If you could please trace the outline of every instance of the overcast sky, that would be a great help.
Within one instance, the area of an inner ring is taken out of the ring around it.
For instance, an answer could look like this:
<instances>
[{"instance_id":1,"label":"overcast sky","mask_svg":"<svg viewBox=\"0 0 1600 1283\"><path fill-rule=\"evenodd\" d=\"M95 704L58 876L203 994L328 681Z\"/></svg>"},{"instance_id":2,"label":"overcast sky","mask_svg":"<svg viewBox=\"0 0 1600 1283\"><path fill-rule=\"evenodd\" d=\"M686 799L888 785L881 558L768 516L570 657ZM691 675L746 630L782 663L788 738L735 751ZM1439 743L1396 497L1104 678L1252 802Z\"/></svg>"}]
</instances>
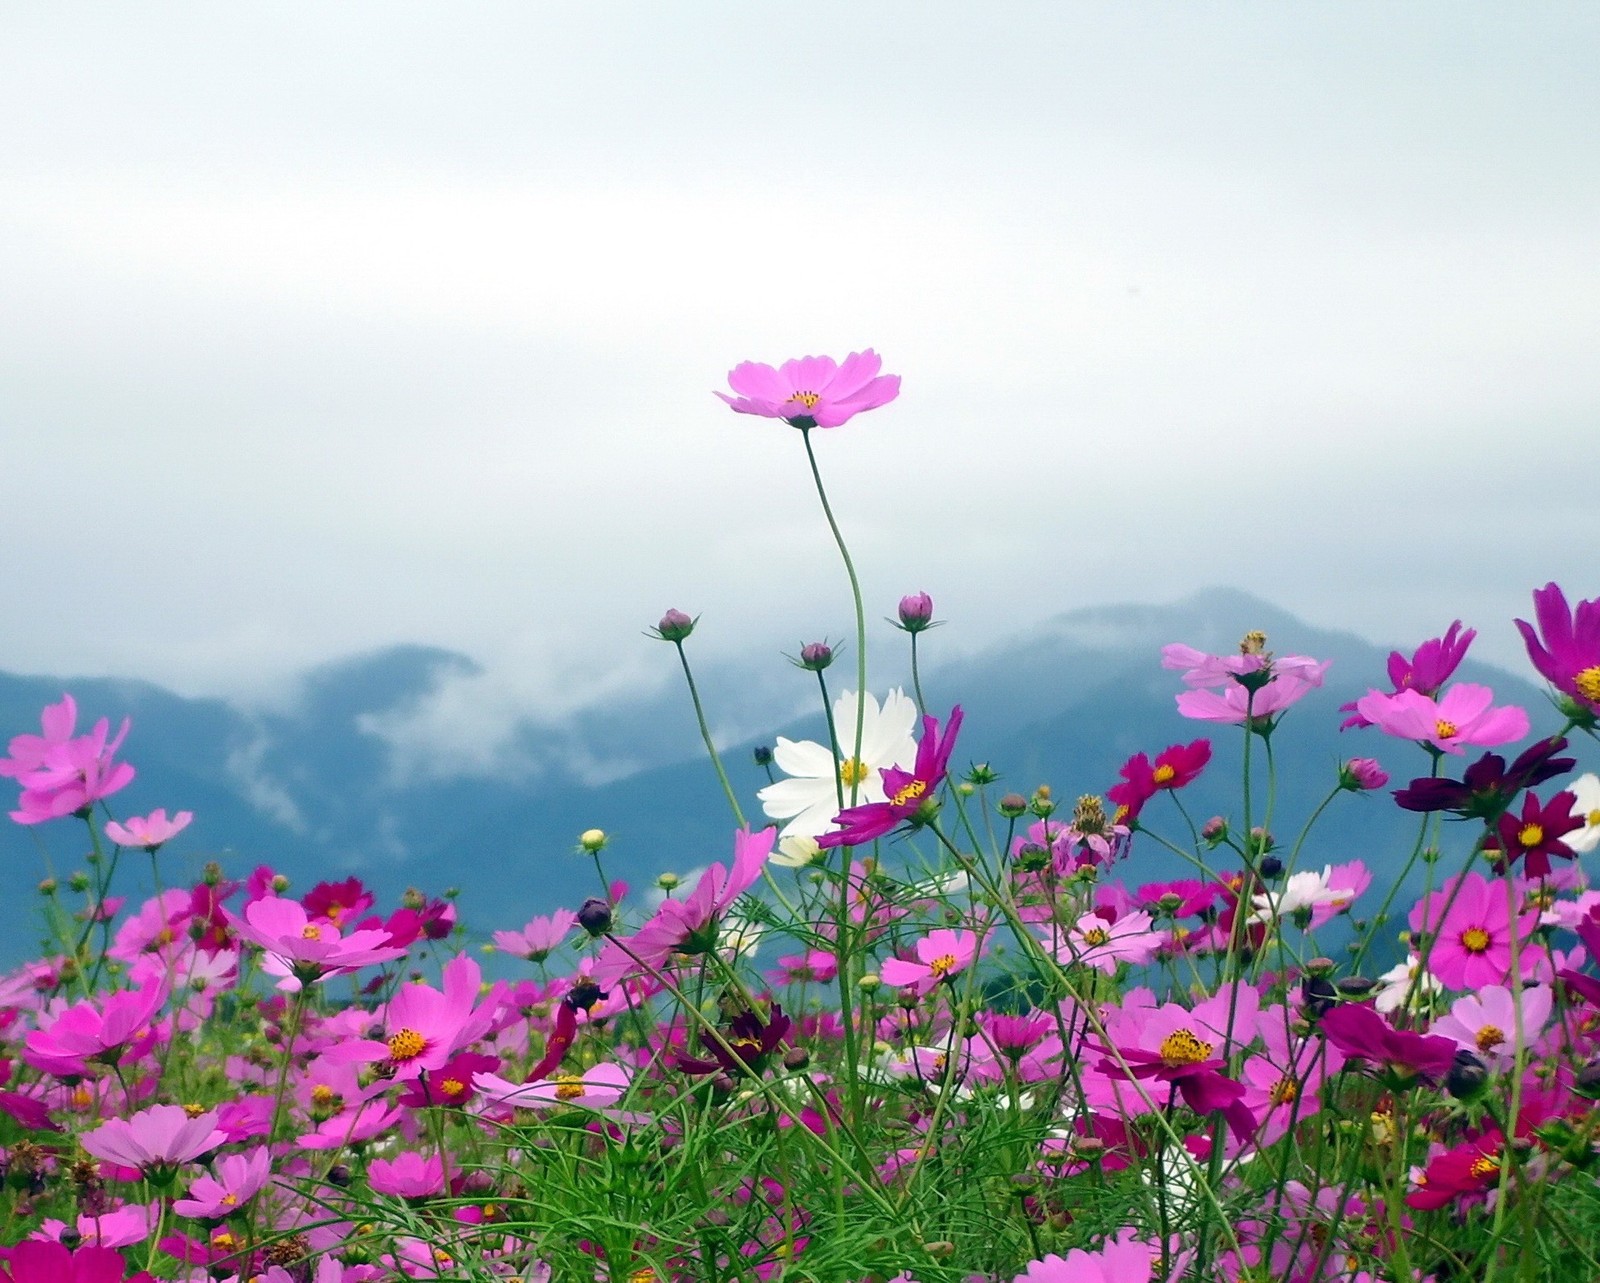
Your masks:
<instances>
[{"instance_id":1,"label":"overcast sky","mask_svg":"<svg viewBox=\"0 0 1600 1283\"><path fill-rule=\"evenodd\" d=\"M816 440L876 618L905 592L927 588L965 647L1084 604L1171 600L1213 583L1253 590L1314 622L1411 643L1461 616L1482 629L1488 657L1513 658L1511 618L1546 579L1600 597L1597 416L1600 405L1600 10L1591 5L1014 3L7 4L0 18L0 669L144 676L187 692L259 693L305 665L400 640L455 647L489 667L492 698L549 709L660 662L638 633L669 605L701 613L708 648L786 645L850 630L849 601L791 428L733 414L711 395L733 363L875 347L904 381L901 399Z\"/></svg>"}]
</instances>

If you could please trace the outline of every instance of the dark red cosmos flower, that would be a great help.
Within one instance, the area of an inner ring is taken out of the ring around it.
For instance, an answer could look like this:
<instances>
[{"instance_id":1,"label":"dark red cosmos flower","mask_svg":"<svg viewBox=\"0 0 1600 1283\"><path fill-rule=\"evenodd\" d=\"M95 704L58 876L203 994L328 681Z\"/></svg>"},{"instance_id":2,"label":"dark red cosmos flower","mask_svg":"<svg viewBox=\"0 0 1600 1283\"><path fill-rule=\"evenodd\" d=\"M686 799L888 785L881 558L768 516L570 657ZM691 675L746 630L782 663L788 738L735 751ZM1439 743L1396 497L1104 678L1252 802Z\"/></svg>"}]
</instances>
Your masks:
<instances>
[{"instance_id":1,"label":"dark red cosmos flower","mask_svg":"<svg viewBox=\"0 0 1600 1283\"><path fill-rule=\"evenodd\" d=\"M1319 1023L1329 1042L1346 1054L1377 1063L1402 1079L1419 1075L1437 1082L1454 1066L1457 1044L1453 1039L1398 1030L1369 1006L1346 1003L1335 1008L1322 1017Z\"/></svg>"},{"instance_id":2,"label":"dark red cosmos flower","mask_svg":"<svg viewBox=\"0 0 1600 1283\"><path fill-rule=\"evenodd\" d=\"M372 907L376 899L359 878L353 877L337 883L328 881L319 882L301 900L309 918L327 920L342 928L348 920Z\"/></svg>"},{"instance_id":3,"label":"dark red cosmos flower","mask_svg":"<svg viewBox=\"0 0 1600 1283\"><path fill-rule=\"evenodd\" d=\"M501 1070L500 1057L478 1053L459 1052L436 1071L421 1075L408 1083L398 1100L400 1104L414 1109L432 1106L462 1106L477 1093L472 1080L477 1073L492 1074Z\"/></svg>"},{"instance_id":4,"label":"dark red cosmos flower","mask_svg":"<svg viewBox=\"0 0 1600 1283\"><path fill-rule=\"evenodd\" d=\"M684 1072L699 1075L725 1073L731 1076L761 1073L768 1059L788 1036L793 1022L783 1013L780 1005L773 1003L768 1019L748 1009L734 1017L726 1034L719 1039L703 1033L700 1041L712 1055L707 1060L678 1054L677 1067Z\"/></svg>"},{"instance_id":5,"label":"dark red cosmos flower","mask_svg":"<svg viewBox=\"0 0 1600 1283\"><path fill-rule=\"evenodd\" d=\"M1160 791L1177 789L1186 786L1200 774L1211 758L1211 742L1203 737L1185 745L1171 745L1152 761L1143 752L1133 755L1119 770L1122 782L1108 790L1106 798L1118 807L1117 821L1126 822L1136 819L1144 804Z\"/></svg>"},{"instance_id":6,"label":"dark red cosmos flower","mask_svg":"<svg viewBox=\"0 0 1600 1283\"><path fill-rule=\"evenodd\" d=\"M1578 700L1591 711L1600 712L1600 600L1581 600L1575 609L1570 607L1560 587L1553 582L1533 593L1537 628L1522 619L1514 621L1523 637L1530 660L1538 671L1560 691Z\"/></svg>"},{"instance_id":7,"label":"dark red cosmos flower","mask_svg":"<svg viewBox=\"0 0 1600 1283\"><path fill-rule=\"evenodd\" d=\"M1499 819L1497 828L1499 856L1495 861L1496 872L1503 872L1520 858L1524 861L1524 877L1543 878L1551 872L1550 856L1572 859L1577 856L1560 838L1586 824L1585 816L1572 814L1577 797L1570 791L1558 792L1544 805L1531 790L1526 796L1520 817L1508 812Z\"/></svg>"},{"instance_id":8,"label":"dark red cosmos flower","mask_svg":"<svg viewBox=\"0 0 1600 1283\"><path fill-rule=\"evenodd\" d=\"M1415 778L1408 787L1394 791L1393 795L1398 806L1416 812L1449 811L1460 817L1493 821L1501 817L1519 793L1574 769L1576 758L1555 756L1567 748L1568 740L1559 736L1536 743L1517 757L1508 770L1503 756L1488 752L1467 767L1461 780L1445 778Z\"/></svg>"},{"instance_id":9,"label":"dark red cosmos flower","mask_svg":"<svg viewBox=\"0 0 1600 1283\"><path fill-rule=\"evenodd\" d=\"M1392 651L1388 660L1388 673L1395 693L1405 690L1413 690L1430 697L1434 697L1454 673L1477 634L1472 628L1461 632L1461 621L1455 620L1443 637L1428 639L1421 644L1409 659L1400 651ZM1341 724L1340 730L1372 724L1357 711L1355 701L1341 706L1341 711L1353 714Z\"/></svg>"},{"instance_id":10,"label":"dark red cosmos flower","mask_svg":"<svg viewBox=\"0 0 1600 1283\"><path fill-rule=\"evenodd\" d=\"M914 819L925 804L934 800L939 786L945 777L949 761L963 717L961 706L955 706L940 736L938 719L926 715L913 771L907 772L897 767L886 767L882 773L886 801L861 805L845 809L832 821L841 828L817 838L820 848L861 845L890 833L901 823Z\"/></svg>"}]
</instances>

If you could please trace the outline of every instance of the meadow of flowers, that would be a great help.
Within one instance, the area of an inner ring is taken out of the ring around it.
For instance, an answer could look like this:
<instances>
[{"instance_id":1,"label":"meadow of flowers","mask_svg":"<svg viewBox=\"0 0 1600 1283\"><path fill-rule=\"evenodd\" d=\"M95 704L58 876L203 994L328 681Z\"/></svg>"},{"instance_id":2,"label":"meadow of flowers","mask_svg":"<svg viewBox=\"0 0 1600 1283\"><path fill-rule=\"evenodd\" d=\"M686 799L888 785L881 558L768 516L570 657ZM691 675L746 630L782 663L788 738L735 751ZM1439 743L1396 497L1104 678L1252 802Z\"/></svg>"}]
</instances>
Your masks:
<instances>
[{"instance_id":1,"label":"meadow of flowers","mask_svg":"<svg viewBox=\"0 0 1600 1283\"><path fill-rule=\"evenodd\" d=\"M116 874L136 860L162 885L163 847L183 841L188 812L117 815L135 741L104 716L85 731L69 695L11 740L0 770L19 789L11 816L85 869L39 892L57 947L0 980L0 1283L116 1283L120 1280L763 1280L1084 1283L1600 1279L1600 893L1588 890L1581 863L1600 843L1600 779L1577 773L1571 742L1600 724L1600 604L1541 587L1520 629L1551 706L1527 711L1454 676L1475 635L1458 622L1372 675L1368 694L1338 711L1318 703L1326 662L1274 652L1259 633L1220 656L1175 641L1150 660L1170 671L1177 711L1207 733L1132 756L1114 780L1009 782L1005 763L964 758L961 709L925 705L917 654L937 620L927 594L908 594L895 611L910 652L910 690L870 684L865 603L813 449L818 435L896 399L901 386L870 352L734 368L726 403L794 434L841 557L856 613L852 644L809 643L794 658L826 714L827 742L779 741L756 755L770 782L744 797L704 738L731 813L726 845L692 885L664 876L659 904L605 876L606 834L580 835L596 895L492 936L511 977L487 984L446 898L381 905L356 877L293 888L270 868L221 871L126 904ZM1279 813L1274 774L1299 719L1343 717L1352 750L1311 815ZM1317 867L1302 858L1308 834L1330 807L1395 805L1414 815L1414 842ZM1184 801L1212 761L1212 735L1240 738L1244 765L1225 814L1196 815ZM696 619L673 609L651 632L674 650L703 731L708 720L689 660ZM1392 781L1360 745L1386 735L1415 744L1415 778ZM1184 878L1158 881L1144 870L1155 852L1184 861Z\"/></svg>"}]
</instances>

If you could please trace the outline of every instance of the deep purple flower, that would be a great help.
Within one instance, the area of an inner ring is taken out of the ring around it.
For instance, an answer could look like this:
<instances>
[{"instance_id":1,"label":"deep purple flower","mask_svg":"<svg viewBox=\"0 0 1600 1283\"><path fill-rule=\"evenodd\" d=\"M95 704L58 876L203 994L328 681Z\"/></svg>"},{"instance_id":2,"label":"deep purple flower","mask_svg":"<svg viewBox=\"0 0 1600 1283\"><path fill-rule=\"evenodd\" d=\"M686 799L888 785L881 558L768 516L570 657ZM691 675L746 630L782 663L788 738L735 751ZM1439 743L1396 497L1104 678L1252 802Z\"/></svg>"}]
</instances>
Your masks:
<instances>
[{"instance_id":1,"label":"deep purple flower","mask_svg":"<svg viewBox=\"0 0 1600 1283\"><path fill-rule=\"evenodd\" d=\"M754 1011L747 1010L734 1017L726 1034L718 1038L704 1032L700 1040L710 1054L710 1058L694 1058L679 1053L676 1059L677 1067L685 1073L700 1075L723 1073L736 1077L745 1074L760 1075L772 1053L784 1042L792 1028L792 1021L775 1002L767 1019Z\"/></svg>"},{"instance_id":2,"label":"deep purple flower","mask_svg":"<svg viewBox=\"0 0 1600 1283\"><path fill-rule=\"evenodd\" d=\"M1575 758L1555 756L1567 748L1567 740L1559 736L1532 745L1515 759L1508 769L1502 756L1488 752L1467 767L1460 780L1445 778L1419 778L1392 794L1400 807L1416 812L1449 811L1460 817L1493 821L1499 818L1520 792L1571 771L1577 763Z\"/></svg>"},{"instance_id":3,"label":"deep purple flower","mask_svg":"<svg viewBox=\"0 0 1600 1283\"><path fill-rule=\"evenodd\" d=\"M1581 600L1575 609L1570 607L1560 587L1553 582L1533 593L1538 628L1518 618L1515 622L1524 639L1530 660L1538 671L1559 690L1582 702L1591 711L1600 712L1600 600Z\"/></svg>"},{"instance_id":4,"label":"deep purple flower","mask_svg":"<svg viewBox=\"0 0 1600 1283\"><path fill-rule=\"evenodd\" d=\"M882 773L886 800L848 808L834 818L840 830L821 835L817 840L820 848L860 845L886 835L904 821L912 820L925 805L932 801L947 772L948 763L963 716L961 706L955 706L941 737L937 718L930 716L923 717L923 737L919 743L914 768L910 773L896 767L885 767Z\"/></svg>"}]
</instances>

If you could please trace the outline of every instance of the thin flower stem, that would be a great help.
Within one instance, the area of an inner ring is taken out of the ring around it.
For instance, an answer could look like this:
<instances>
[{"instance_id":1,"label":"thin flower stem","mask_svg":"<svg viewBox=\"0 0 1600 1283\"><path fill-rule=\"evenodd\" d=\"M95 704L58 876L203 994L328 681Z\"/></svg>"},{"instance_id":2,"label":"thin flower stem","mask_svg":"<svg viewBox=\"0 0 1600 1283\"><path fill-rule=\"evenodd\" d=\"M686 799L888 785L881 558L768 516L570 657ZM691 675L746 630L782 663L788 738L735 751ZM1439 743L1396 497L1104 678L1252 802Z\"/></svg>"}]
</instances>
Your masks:
<instances>
[{"instance_id":1,"label":"thin flower stem","mask_svg":"<svg viewBox=\"0 0 1600 1283\"><path fill-rule=\"evenodd\" d=\"M910 631L911 668L913 687L919 711L922 716L927 716L927 705L921 688L918 658L918 631Z\"/></svg>"},{"instance_id":2,"label":"thin flower stem","mask_svg":"<svg viewBox=\"0 0 1600 1283\"><path fill-rule=\"evenodd\" d=\"M702 738L737 823L742 828L748 828L746 820L713 741L689 663L681 639L674 642L685 675Z\"/></svg>"}]
</instances>

